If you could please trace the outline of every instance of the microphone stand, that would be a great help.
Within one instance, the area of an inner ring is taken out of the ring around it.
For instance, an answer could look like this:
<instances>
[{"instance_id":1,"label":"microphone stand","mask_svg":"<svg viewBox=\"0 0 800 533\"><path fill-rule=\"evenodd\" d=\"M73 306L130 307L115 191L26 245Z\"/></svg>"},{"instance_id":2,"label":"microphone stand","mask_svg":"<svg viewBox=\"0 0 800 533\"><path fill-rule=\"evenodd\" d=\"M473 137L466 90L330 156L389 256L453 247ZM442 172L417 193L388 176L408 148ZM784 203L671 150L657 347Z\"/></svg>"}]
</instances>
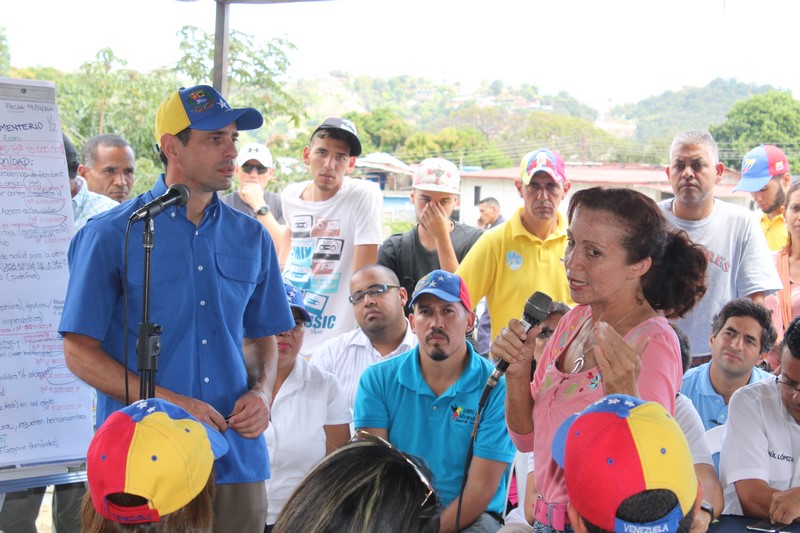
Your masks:
<instances>
[{"instance_id":1,"label":"microphone stand","mask_svg":"<svg viewBox=\"0 0 800 533\"><path fill-rule=\"evenodd\" d=\"M155 374L157 370L157 358L161 349L161 342L160 335L164 329L159 325L149 322L150 292L151 262L152 249L154 245L154 223L151 216L147 215L144 221L143 243L144 255L144 275L142 320L139 326L139 330L136 348L137 354L138 367L140 374L140 399L146 399L155 397Z\"/></svg>"}]
</instances>

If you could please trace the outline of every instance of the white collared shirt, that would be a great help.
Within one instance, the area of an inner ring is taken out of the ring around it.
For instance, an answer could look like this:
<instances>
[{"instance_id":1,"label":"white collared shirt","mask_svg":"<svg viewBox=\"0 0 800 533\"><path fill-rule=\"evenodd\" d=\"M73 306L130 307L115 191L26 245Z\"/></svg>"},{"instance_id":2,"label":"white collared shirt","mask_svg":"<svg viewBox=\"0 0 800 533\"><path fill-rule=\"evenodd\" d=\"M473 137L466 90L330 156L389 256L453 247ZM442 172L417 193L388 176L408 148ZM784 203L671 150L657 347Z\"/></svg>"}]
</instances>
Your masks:
<instances>
[{"instance_id":1,"label":"white collared shirt","mask_svg":"<svg viewBox=\"0 0 800 533\"><path fill-rule=\"evenodd\" d=\"M418 342L406 318L406 331L403 339L396 349L384 357L375 349L369 339L360 328L340 335L322 344L314 353L310 360L315 365L337 376L344 390L347 403L352 411L356 393L360 378L365 369L375 363L395 356L413 349Z\"/></svg>"}]
</instances>

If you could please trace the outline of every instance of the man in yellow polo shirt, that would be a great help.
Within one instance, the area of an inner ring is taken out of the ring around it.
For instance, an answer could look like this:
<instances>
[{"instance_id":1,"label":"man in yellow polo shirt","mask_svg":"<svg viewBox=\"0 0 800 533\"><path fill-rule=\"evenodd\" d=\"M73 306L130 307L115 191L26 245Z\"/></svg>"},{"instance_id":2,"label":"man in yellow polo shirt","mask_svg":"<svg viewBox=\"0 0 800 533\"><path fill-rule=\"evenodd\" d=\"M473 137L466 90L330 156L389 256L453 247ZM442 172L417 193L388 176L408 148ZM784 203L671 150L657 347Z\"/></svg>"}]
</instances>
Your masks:
<instances>
[{"instance_id":1,"label":"man in yellow polo shirt","mask_svg":"<svg viewBox=\"0 0 800 533\"><path fill-rule=\"evenodd\" d=\"M466 284L474 303L485 296L492 326L492 338L496 337L509 320L521 316L527 298L535 291L542 291L555 300L572 305L564 266L562 261L567 243L566 219L557 209L572 185L566 178L564 161L560 154L547 148L542 148L526 154L520 162L520 178L515 180L515 185L524 204L507 222L484 233L461 262L456 272Z\"/></svg>"},{"instance_id":2,"label":"man in yellow polo shirt","mask_svg":"<svg viewBox=\"0 0 800 533\"><path fill-rule=\"evenodd\" d=\"M789 164L783 151L778 147L771 145L762 145L747 153L743 158L741 179L733 191L740 191L749 192L761 211L760 224L766 238L771 251L781 250L786 244L788 235L783 212L786 191L790 185L791 178Z\"/></svg>"}]
</instances>

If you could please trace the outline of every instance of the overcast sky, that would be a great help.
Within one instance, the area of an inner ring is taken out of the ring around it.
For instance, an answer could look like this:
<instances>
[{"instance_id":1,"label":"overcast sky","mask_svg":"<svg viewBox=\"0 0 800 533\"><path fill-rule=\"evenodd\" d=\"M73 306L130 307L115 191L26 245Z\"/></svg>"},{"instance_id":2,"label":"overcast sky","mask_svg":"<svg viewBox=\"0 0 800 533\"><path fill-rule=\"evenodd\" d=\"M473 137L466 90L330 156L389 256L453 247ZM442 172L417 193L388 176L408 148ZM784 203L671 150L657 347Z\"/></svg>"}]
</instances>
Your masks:
<instances>
[{"instance_id":1,"label":"overcast sky","mask_svg":"<svg viewBox=\"0 0 800 533\"><path fill-rule=\"evenodd\" d=\"M387 77L404 74L425 77L435 82L474 82L499 79L508 84L532 83L548 94L563 90L598 108L640 99L688 85L701 86L718 77L776 86L800 95L800 69L796 68L797 39L791 35L792 22L800 19L800 2L787 0L417 0L334 0L319 2L264 5L231 4L230 27L266 39L284 36L296 45L290 74L296 77L323 75L334 69L361 75ZM179 56L177 31L184 25L195 25L213 33L215 14L215 1L137 0L4 0L0 27L5 27L13 66L49 66L72 71L85 61L93 59L99 49L108 46L134 69L144 71L174 63Z\"/></svg>"}]
</instances>

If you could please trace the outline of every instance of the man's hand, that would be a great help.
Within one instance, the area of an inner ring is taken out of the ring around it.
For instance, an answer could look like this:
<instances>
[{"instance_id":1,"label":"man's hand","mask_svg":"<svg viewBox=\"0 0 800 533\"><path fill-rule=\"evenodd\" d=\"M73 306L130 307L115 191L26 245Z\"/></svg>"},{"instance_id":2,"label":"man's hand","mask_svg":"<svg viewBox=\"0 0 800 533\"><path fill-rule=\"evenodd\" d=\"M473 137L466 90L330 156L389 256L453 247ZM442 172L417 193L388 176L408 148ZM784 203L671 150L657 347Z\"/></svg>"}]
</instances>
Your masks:
<instances>
[{"instance_id":1,"label":"man's hand","mask_svg":"<svg viewBox=\"0 0 800 533\"><path fill-rule=\"evenodd\" d=\"M772 496L772 500L769 513L770 519L774 522L789 524L800 518L800 487L775 492Z\"/></svg>"},{"instance_id":2,"label":"man's hand","mask_svg":"<svg viewBox=\"0 0 800 533\"><path fill-rule=\"evenodd\" d=\"M227 419L227 422L230 427L245 438L256 438L262 435L268 426L270 418L272 401L271 394L263 391L250 390L239 398L234 405L233 411Z\"/></svg>"},{"instance_id":3,"label":"man's hand","mask_svg":"<svg viewBox=\"0 0 800 533\"><path fill-rule=\"evenodd\" d=\"M198 399L174 393L170 393L165 399L170 402L181 407L193 416L200 421L208 424L221 432L227 431L228 426L224 417L212 406Z\"/></svg>"},{"instance_id":4,"label":"man's hand","mask_svg":"<svg viewBox=\"0 0 800 533\"><path fill-rule=\"evenodd\" d=\"M712 521L710 514L700 509L697 509L694 514L693 519L690 530L690 533L706 533Z\"/></svg>"},{"instance_id":5,"label":"man's hand","mask_svg":"<svg viewBox=\"0 0 800 533\"><path fill-rule=\"evenodd\" d=\"M419 222L437 241L445 239L449 239L449 235L451 227L451 222L444 209L438 202L429 202L422 211Z\"/></svg>"},{"instance_id":6,"label":"man's hand","mask_svg":"<svg viewBox=\"0 0 800 533\"><path fill-rule=\"evenodd\" d=\"M260 187L258 183L249 183L242 186L239 191L239 195L242 200L255 211L267 205L264 200L264 189Z\"/></svg>"}]
</instances>

